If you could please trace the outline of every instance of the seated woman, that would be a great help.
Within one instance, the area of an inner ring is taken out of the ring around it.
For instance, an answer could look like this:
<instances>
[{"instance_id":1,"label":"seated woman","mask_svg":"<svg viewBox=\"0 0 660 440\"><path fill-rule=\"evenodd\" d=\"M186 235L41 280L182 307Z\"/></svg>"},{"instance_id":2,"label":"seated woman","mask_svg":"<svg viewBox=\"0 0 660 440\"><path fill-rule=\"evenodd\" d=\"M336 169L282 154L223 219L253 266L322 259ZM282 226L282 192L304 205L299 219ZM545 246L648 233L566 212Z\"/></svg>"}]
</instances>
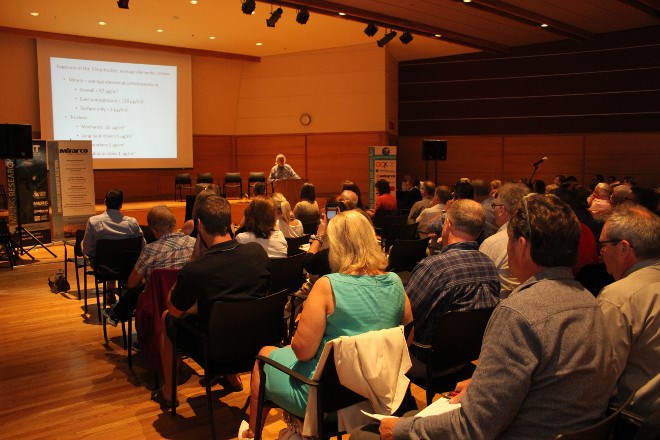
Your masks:
<instances>
[{"instance_id":1,"label":"seated woman","mask_svg":"<svg viewBox=\"0 0 660 440\"><path fill-rule=\"evenodd\" d=\"M303 226L300 220L297 220L294 216L291 210L290 204L285 198L280 204L278 211L278 222L277 227L283 234L285 238L299 237L304 235Z\"/></svg>"},{"instance_id":2,"label":"seated woman","mask_svg":"<svg viewBox=\"0 0 660 440\"><path fill-rule=\"evenodd\" d=\"M315 199L315 188L313 184L309 183L306 183L302 186L300 195L301 201L296 204L294 208L293 212L296 217L297 218L301 216L310 216L319 215L320 212L318 204Z\"/></svg>"},{"instance_id":3,"label":"seated woman","mask_svg":"<svg viewBox=\"0 0 660 440\"><path fill-rule=\"evenodd\" d=\"M386 329L410 322L412 318L411 306L397 274L384 272L387 265L387 258L378 244L370 220L356 210L340 213L328 223L327 236L330 246L330 263L334 272L319 279L315 284L307 300L291 345L283 348L265 347L259 352L311 379L326 342L341 336L352 336L374 330ZM291 380L289 376L266 365L266 398L298 417L304 417L309 387ZM256 364L252 374L251 385L249 429L241 433L242 438L254 438L257 417L256 413L260 378Z\"/></svg>"},{"instance_id":4,"label":"seated woman","mask_svg":"<svg viewBox=\"0 0 660 440\"><path fill-rule=\"evenodd\" d=\"M244 231L236 235L236 240L241 243L256 242L262 246L270 258L282 258L287 257L287 243L281 231L275 229L276 217L277 213L275 205L270 198L262 197L257 197L251 201L248 207L245 211L245 220Z\"/></svg>"},{"instance_id":5,"label":"seated woman","mask_svg":"<svg viewBox=\"0 0 660 440\"><path fill-rule=\"evenodd\" d=\"M397 208L397 204L396 197L391 194L389 182L383 179L379 179L375 184L377 195L375 203L375 208L368 211L371 216L374 217L380 211L391 213L395 212Z\"/></svg>"}]
</instances>

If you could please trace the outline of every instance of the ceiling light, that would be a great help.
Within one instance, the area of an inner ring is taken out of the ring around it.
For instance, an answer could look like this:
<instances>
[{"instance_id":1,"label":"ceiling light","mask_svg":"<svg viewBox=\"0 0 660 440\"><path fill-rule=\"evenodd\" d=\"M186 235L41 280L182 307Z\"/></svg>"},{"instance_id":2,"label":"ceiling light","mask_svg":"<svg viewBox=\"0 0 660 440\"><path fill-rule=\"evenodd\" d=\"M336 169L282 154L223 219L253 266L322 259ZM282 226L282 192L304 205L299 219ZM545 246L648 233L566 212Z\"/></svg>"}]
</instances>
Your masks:
<instances>
[{"instance_id":1,"label":"ceiling light","mask_svg":"<svg viewBox=\"0 0 660 440\"><path fill-rule=\"evenodd\" d=\"M255 0L244 0L241 8L243 13L247 15L249 15L253 14L254 10L255 10L256 6Z\"/></svg>"},{"instance_id":2,"label":"ceiling light","mask_svg":"<svg viewBox=\"0 0 660 440\"><path fill-rule=\"evenodd\" d=\"M155 32L162 33L165 31L163 29L157 29L157 31Z\"/></svg>"},{"instance_id":3,"label":"ceiling light","mask_svg":"<svg viewBox=\"0 0 660 440\"><path fill-rule=\"evenodd\" d=\"M545 28L548 27L548 24L544 23L543 24L542 22L541 27Z\"/></svg>"},{"instance_id":4,"label":"ceiling light","mask_svg":"<svg viewBox=\"0 0 660 440\"><path fill-rule=\"evenodd\" d=\"M378 27L373 23L369 23L365 29L364 32L367 36L372 37L378 32Z\"/></svg>"},{"instance_id":5,"label":"ceiling light","mask_svg":"<svg viewBox=\"0 0 660 440\"><path fill-rule=\"evenodd\" d=\"M129 0L118 0L117 3L118 7L122 9L129 9L128 3L129 5Z\"/></svg>"},{"instance_id":6,"label":"ceiling light","mask_svg":"<svg viewBox=\"0 0 660 440\"><path fill-rule=\"evenodd\" d=\"M435 34L434 36L437 38L441 38L443 36L440 34Z\"/></svg>"},{"instance_id":7,"label":"ceiling light","mask_svg":"<svg viewBox=\"0 0 660 440\"><path fill-rule=\"evenodd\" d=\"M98 24L102 26L105 26L107 23L103 21L99 21Z\"/></svg>"},{"instance_id":8,"label":"ceiling light","mask_svg":"<svg viewBox=\"0 0 660 440\"><path fill-rule=\"evenodd\" d=\"M198 0L190 0L190 3L194 5L198 4Z\"/></svg>"},{"instance_id":9,"label":"ceiling light","mask_svg":"<svg viewBox=\"0 0 660 440\"><path fill-rule=\"evenodd\" d=\"M270 27L275 27L277 21L281 18L283 11L281 7L278 7L275 11L271 13L270 18L266 19L267 26Z\"/></svg>"},{"instance_id":10,"label":"ceiling light","mask_svg":"<svg viewBox=\"0 0 660 440\"><path fill-rule=\"evenodd\" d=\"M388 43L397 36L397 32L392 30L380 39L377 41L378 47L382 47Z\"/></svg>"},{"instance_id":11,"label":"ceiling light","mask_svg":"<svg viewBox=\"0 0 660 440\"><path fill-rule=\"evenodd\" d=\"M338 15L343 16L347 15L345 14L347 13L339 12Z\"/></svg>"},{"instance_id":12,"label":"ceiling light","mask_svg":"<svg viewBox=\"0 0 660 440\"><path fill-rule=\"evenodd\" d=\"M255 44L257 45L255 46L263 46L263 43L259 42Z\"/></svg>"},{"instance_id":13,"label":"ceiling light","mask_svg":"<svg viewBox=\"0 0 660 440\"><path fill-rule=\"evenodd\" d=\"M469 3L473 0L463 0L464 3Z\"/></svg>"},{"instance_id":14,"label":"ceiling light","mask_svg":"<svg viewBox=\"0 0 660 440\"><path fill-rule=\"evenodd\" d=\"M309 19L310 15L308 10L304 8L298 11L296 18L296 20L298 23L303 25L306 24Z\"/></svg>"},{"instance_id":15,"label":"ceiling light","mask_svg":"<svg viewBox=\"0 0 660 440\"><path fill-rule=\"evenodd\" d=\"M407 44L411 42L413 39L413 37L410 31L406 31L399 37L400 41L404 44Z\"/></svg>"},{"instance_id":16,"label":"ceiling light","mask_svg":"<svg viewBox=\"0 0 660 440\"><path fill-rule=\"evenodd\" d=\"M210 36L209 38L210 40L214 40L217 38L214 36Z\"/></svg>"},{"instance_id":17,"label":"ceiling light","mask_svg":"<svg viewBox=\"0 0 660 440\"><path fill-rule=\"evenodd\" d=\"M29 14L35 17L39 16L40 14L37 12L32 12Z\"/></svg>"}]
</instances>

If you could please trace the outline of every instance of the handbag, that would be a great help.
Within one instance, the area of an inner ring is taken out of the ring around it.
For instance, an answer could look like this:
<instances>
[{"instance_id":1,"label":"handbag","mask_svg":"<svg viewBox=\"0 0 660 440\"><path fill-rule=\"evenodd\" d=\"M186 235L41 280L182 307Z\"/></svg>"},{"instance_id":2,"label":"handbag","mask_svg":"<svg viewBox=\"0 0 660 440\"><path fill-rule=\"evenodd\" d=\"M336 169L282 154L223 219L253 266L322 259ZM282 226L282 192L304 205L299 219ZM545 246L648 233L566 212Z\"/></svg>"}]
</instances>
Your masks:
<instances>
[{"instance_id":1,"label":"handbag","mask_svg":"<svg viewBox=\"0 0 660 440\"><path fill-rule=\"evenodd\" d=\"M48 279L48 284L52 293L66 292L70 290L70 285L63 272L60 268L57 273L50 275Z\"/></svg>"}]
</instances>

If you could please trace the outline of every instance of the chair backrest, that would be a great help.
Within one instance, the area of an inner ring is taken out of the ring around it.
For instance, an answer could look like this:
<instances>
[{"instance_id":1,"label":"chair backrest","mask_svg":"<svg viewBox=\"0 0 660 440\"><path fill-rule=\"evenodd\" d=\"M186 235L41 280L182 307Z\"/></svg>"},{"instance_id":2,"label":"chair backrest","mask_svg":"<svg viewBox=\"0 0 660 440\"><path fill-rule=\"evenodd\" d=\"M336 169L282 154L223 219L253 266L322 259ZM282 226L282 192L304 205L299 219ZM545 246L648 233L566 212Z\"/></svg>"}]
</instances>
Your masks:
<instances>
[{"instance_id":1,"label":"chair backrest","mask_svg":"<svg viewBox=\"0 0 660 440\"><path fill-rule=\"evenodd\" d=\"M426 257L429 238L413 240L395 240L391 248L390 247L389 258L388 271L398 272L405 271L411 271L417 263Z\"/></svg>"},{"instance_id":2,"label":"chair backrest","mask_svg":"<svg viewBox=\"0 0 660 440\"><path fill-rule=\"evenodd\" d=\"M373 219L373 224L375 228L386 230L389 226L390 227L394 224L399 224L403 225L407 220L407 216L403 222L400 221L399 218L404 218L404 216L396 216L396 210L388 210L380 209L375 212Z\"/></svg>"},{"instance_id":3,"label":"chair backrest","mask_svg":"<svg viewBox=\"0 0 660 440\"><path fill-rule=\"evenodd\" d=\"M306 252L299 248L305 244L309 244L310 240L310 234L306 234L299 237L286 237L287 245L287 253L289 257L295 255Z\"/></svg>"},{"instance_id":4,"label":"chair backrest","mask_svg":"<svg viewBox=\"0 0 660 440\"><path fill-rule=\"evenodd\" d=\"M177 174L175 177L175 184L186 184L190 185L192 182L191 177L189 173L180 173L182 174Z\"/></svg>"},{"instance_id":5,"label":"chair backrest","mask_svg":"<svg viewBox=\"0 0 660 440\"><path fill-rule=\"evenodd\" d=\"M437 371L445 370L472 362L479 357L483 337L489 318L495 308L484 308L484 309L460 311L451 311L442 316L433 339L432 347L427 364L427 367Z\"/></svg>"},{"instance_id":6,"label":"chair backrest","mask_svg":"<svg viewBox=\"0 0 660 440\"><path fill-rule=\"evenodd\" d=\"M326 413L334 412L338 410L366 400L366 398L356 393L345 387L340 383L334 359L334 350L332 347L320 378L317 397L318 401L317 405Z\"/></svg>"},{"instance_id":7,"label":"chair backrest","mask_svg":"<svg viewBox=\"0 0 660 440\"><path fill-rule=\"evenodd\" d=\"M628 406L633 399L635 393L633 392L619 408L607 417L599 422L589 427L569 433L556 435L555 440L608 440L614 424L622 411Z\"/></svg>"},{"instance_id":8,"label":"chair backrest","mask_svg":"<svg viewBox=\"0 0 660 440\"><path fill-rule=\"evenodd\" d=\"M85 229L78 229L79 230L76 230L75 238L76 236L74 247L74 253L75 257L81 257L83 256L82 247L82 242L84 238L85 233Z\"/></svg>"},{"instance_id":9,"label":"chair backrest","mask_svg":"<svg viewBox=\"0 0 660 440\"><path fill-rule=\"evenodd\" d=\"M406 223L406 224L399 226L395 226L392 232L392 239L394 240L398 239L405 240L413 240L418 238L417 233L419 223L414 223L410 224Z\"/></svg>"},{"instance_id":10,"label":"chair backrest","mask_svg":"<svg viewBox=\"0 0 660 440\"><path fill-rule=\"evenodd\" d=\"M102 266L109 268L118 273L120 269L123 252L132 251L140 252L142 247L143 237L140 236L133 237L115 240L105 239L98 240L96 244L96 254L94 260L94 270L97 271Z\"/></svg>"},{"instance_id":11,"label":"chair backrest","mask_svg":"<svg viewBox=\"0 0 660 440\"><path fill-rule=\"evenodd\" d=\"M157 239L153 231L149 226L145 225L139 225L143 233L143 236L147 244L149 244L157 240Z\"/></svg>"},{"instance_id":12,"label":"chair backrest","mask_svg":"<svg viewBox=\"0 0 660 440\"><path fill-rule=\"evenodd\" d=\"M119 266L119 271L118 286L124 286L128 281L128 279L141 253L140 251L131 250L129 251L125 251L121 253L121 260Z\"/></svg>"},{"instance_id":13,"label":"chair backrest","mask_svg":"<svg viewBox=\"0 0 660 440\"><path fill-rule=\"evenodd\" d=\"M270 258L271 268L271 283L270 292L276 292L286 288L291 292L296 292L302 285L304 281L303 264L305 253L301 253L285 258Z\"/></svg>"},{"instance_id":14,"label":"chair backrest","mask_svg":"<svg viewBox=\"0 0 660 440\"><path fill-rule=\"evenodd\" d=\"M284 330L283 311L288 298L287 291L281 291L258 299L238 302L227 302L217 301L212 304L209 317L208 332L208 355L211 360L219 361L224 359L241 360L249 360L248 370L254 363L254 358L263 346L279 345L284 338ZM246 320L250 322L246 326Z\"/></svg>"},{"instance_id":15,"label":"chair backrest","mask_svg":"<svg viewBox=\"0 0 660 440\"><path fill-rule=\"evenodd\" d=\"M238 183L242 182L242 178L240 172L227 172L226 174L225 172L224 182L227 183Z\"/></svg>"},{"instance_id":16,"label":"chair backrest","mask_svg":"<svg viewBox=\"0 0 660 440\"><path fill-rule=\"evenodd\" d=\"M213 183L213 178L212 173L201 173L197 175L197 183Z\"/></svg>"},{"instance_id":17,"label":"chair backrest","mask_svg":"<svg viewBox=\"0 0 660 440\"><path fill-rule=\"evenodd\" d=\"M250 172L248 181L251 183L252 182L256 182L260 181L265 182L265 173L263 172Z\"/></svg>"}]
</instances>

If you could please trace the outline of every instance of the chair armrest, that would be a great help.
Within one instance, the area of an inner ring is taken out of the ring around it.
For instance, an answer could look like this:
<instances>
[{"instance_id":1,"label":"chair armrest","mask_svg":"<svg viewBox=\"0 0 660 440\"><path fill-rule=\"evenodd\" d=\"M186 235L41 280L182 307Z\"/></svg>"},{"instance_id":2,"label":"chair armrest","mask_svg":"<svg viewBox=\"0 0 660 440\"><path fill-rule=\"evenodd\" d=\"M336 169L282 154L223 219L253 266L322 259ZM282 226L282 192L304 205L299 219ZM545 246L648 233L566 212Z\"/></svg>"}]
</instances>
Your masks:
<instances>
[{"instance_id":1,"label":"chair armrest","mask_svg":"<svg viewBox=\"0 0 660 440\"><path fill-rule=\"evenodd\" d=\"M413 345L420 348L425 349L431 349L432 347L432 345L427 344L423 344L416 341L413 341L412 345Z\"/></svg>"},{"instance_id":2,"label":"chair armrest","mask_svg":"<svg viewBox=\"0 0 660 440\"><path fill-rule=\"evenodd\" d=\"M257 355L256 358L259 363L259 367L263 369L263 364L267 364L279 370L303 383L304 383L310 386L318 386L319 383L310 379L287 367L267 357L261 355Z\"/></svg>"}]
</instances>

